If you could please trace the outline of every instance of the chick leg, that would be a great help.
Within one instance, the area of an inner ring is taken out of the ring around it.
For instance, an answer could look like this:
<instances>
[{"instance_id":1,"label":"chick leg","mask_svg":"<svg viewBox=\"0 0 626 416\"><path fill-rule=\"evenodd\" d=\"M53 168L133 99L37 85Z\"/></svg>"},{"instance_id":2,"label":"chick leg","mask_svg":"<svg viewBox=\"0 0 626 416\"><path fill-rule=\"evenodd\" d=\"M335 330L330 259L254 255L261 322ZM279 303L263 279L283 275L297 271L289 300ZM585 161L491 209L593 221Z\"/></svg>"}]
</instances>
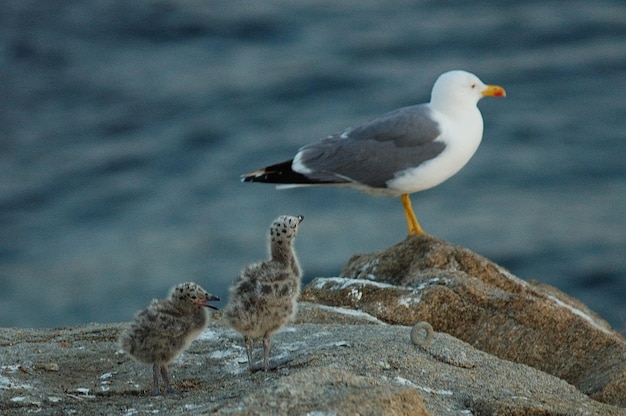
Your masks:
<instances>
[{"instance_id":1,"label":"chick leg","mask_svg":"<svg viewBox=\"0 0 626 416\"><path fill-rule=\"evenodd\" d=\"M159 386L159 367L156 363L153 366L153 381L152 396L156 396L160 394Z\"/></svg>"},{"instance_id":2,"label":"chick leg","mask_svg":"<svg viewBox=\"0 0 626 416\"><path fill-rule=\"evenodd\" d=\"M263 369L264 371L268 371L269 365L269 357L271 345L271 337L269 334L265 334L263 338L263 346L264 354Z\"/></svg>"},{"instance_id":3,"label":"chick leg","mask_svg":"<svg viewBox=\"0 0 626 416\"><path fill-rule=\"evenodd\" d=\"M179 392L175 390L171 387L168 374L167 366L165 365L161 365L160 369L161 375L163 379L165 385L165 389L164 394L175 394Z\"/></svg>"},{"instance_id":4,"label":"chick leg","mask_svg":"<svg viewBox=\"0 0 626 416\"><path fill-rule=\"evenodd\" d=\"M252 338L248 336L244 336L244 340L246 348L247 356L248 356L249 370L254 373L252 354L253 356L253 346L254 342Z\"/></svg>"}]
</instances>

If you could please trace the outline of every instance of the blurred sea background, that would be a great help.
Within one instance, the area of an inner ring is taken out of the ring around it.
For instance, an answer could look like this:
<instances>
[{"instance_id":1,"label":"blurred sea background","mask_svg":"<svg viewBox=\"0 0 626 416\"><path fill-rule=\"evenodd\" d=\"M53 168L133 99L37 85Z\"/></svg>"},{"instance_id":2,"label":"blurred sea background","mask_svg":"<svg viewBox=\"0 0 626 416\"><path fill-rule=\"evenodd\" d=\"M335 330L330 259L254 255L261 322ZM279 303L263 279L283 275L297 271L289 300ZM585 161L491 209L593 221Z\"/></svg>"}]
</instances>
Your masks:
<instances>
[{"instance_id":1,"label":"blurred sea background","mask_svg":"<svg viewBox=\"0 0 626 416\"><path fill-rule=\"evenodd\" d=\"M402 106L428 101L436 76L450 69L467 69L487 83L503 85L509 95L504 99L484 99L479 103L485 122L484 140L476 155L461 172L437 188L411 196L417 216L426 232L468 248L503 265L520 278L548 283L583 301L620 331L626 326L626 4L622 0L522 1L310 1L90 0L0 0L0 326L45 327L129 320L154 297L164 297L175 282L196 281L227 303L228 285L245 265L266 258L266 229L279 214L305 215L296 245L305 274L305 283L318 276L336 276L352 255L384 249L406 238L406 224L399 199L377 198L344 189L313 188L278 191L271 185L240 183L240 174L292 157L300 146Z\"/></svg>"}]
</instances>

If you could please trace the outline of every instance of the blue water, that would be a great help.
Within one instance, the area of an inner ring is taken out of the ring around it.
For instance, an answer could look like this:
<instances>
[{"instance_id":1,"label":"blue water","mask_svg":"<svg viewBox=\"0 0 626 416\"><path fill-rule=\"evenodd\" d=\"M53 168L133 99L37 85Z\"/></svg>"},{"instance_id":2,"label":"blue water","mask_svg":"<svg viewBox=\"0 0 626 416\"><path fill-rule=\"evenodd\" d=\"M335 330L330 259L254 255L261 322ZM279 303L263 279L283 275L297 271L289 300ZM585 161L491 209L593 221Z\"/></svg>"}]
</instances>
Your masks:
<instances>
[{"instance_id":1,"label":"blue water","mask_svg":"<svg viewBox=\"0 0 626 416\"><path fill-rule=\"evenodd\" d=\"M192 279L226 301L228 284L246 264L266 258L266 229L277 214L302 214L305 218L296 244L307 281L317 276L336 276L351 255L383 249L404 239L407 230L399 199L375 198L344 189L302 189L277 192L271 185L239 183L239 174L291 157L300 146L400 106L426 101L438 74L457 67L477 73L484 82L505 86L509 97L480 101L485 124L484 141L473 159L459 174L435 189L413 195L413 205L422 226L433 235L464 246L502 264L520 277L548 283L581 300L618 329L626 327L626 134L626 4L622 1L450 1L256 2L164 0L154 1L52 1L2 0L0 12L0 326L41 327L128 320L154 297L164 297L172 284Z\"/></svg>"}]
</instances>

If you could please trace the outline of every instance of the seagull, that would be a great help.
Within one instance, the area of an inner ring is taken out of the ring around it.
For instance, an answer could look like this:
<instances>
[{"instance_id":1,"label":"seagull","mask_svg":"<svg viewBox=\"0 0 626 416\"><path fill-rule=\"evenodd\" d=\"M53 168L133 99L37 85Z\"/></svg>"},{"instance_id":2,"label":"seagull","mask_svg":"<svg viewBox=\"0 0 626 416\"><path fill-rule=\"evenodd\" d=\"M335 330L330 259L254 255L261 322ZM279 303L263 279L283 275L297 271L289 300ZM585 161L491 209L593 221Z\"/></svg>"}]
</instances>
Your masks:
<instances>
[{"instance_id":1,"label":"seagull","mask_svg":"<svg viewBox=\"0 0 626 416\"><path fill-rule=\"evenodd\" d=\"M224 311L224 315L229 325L244 336L249 368L251 372L256 372L252 357L255 338L262 338L264 358L262 367L266 372L269 368L269 355L272 335L280 329L295 316L297 309L297 301L300 291L302 273L293 246L298 229L304 217L283 215L275 219L270 227L269 238L270 259L247 266L234 281L230 289L229 302Z\"/></svg>"},{"instance_id":2,"label":"seagull","mask_svg":"<svg viewBox=\"0 0 626 416\"><path fill-rule=\"evenodd\" d=\"M165 394L176 393L170 385L167 366L204 330L208 323L208 315L205 308L217 309L209 301L220 301L218 297L210 294L193 282L177 284L171 290L167 299L153 300L149 306L137 313L133 322L123 330L118 339L119 347L140 363L153 365L153 386L152 395L159 395L159 371L165 385Z\"/></svg>"},{"instance_id":3,"label":"seagull","mask_svg":"<svg viewBox=\"0 0 626 416\"><path fill-rule=\"evenodd\" d=\"M476 103L483 97L503 97L507 94L502 87L495 85L486 85L474 74L460 70L452 70L439 76L432 89L430 102L397 109L356 127L351 128L300 148L293 158L243 175L242 182L261 182L278 184L279 188L322 185L351 187L368 194L401 198L410 236L424 233L413 211L409 194L435 187L455 174L470 160L482 140L483 120Z\"/></svg>"}]
</instances>

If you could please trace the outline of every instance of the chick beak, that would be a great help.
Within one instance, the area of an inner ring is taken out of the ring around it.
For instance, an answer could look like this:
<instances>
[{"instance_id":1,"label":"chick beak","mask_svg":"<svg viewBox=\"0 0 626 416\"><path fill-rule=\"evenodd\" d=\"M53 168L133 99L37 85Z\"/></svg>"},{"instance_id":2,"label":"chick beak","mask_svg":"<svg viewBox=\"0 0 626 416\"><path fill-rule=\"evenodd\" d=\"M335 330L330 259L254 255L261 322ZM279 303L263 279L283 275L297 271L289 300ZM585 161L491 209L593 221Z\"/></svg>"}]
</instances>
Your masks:
<instances>
[{"instance_id":1,"label":"chick beak","mask_svg":"<svg viewBox=\"0 0 626 416\"><path fill-rule=\"evenodd\" d=\"M199 305L215 310L218 310L218 308L214 306L209 303L211 301L220 301L220 298L216 296L212 295L208 295L208 296L205 300L201 301L198 302Z\"/></svg>"}]
</instances>

